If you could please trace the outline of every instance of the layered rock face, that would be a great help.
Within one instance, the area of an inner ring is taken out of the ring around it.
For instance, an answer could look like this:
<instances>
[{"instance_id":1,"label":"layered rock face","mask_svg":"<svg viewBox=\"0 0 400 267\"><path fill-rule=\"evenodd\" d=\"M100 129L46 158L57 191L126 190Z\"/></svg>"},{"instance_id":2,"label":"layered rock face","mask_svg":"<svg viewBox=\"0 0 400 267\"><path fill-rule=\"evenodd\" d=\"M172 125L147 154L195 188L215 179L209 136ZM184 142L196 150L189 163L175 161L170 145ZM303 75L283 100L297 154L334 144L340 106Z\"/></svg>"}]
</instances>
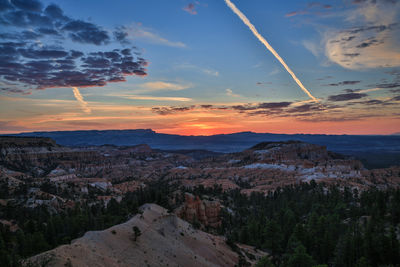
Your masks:
<instances>
[{"instance_id":1,"label":"layered rock face","mask_svg":"<svg viewBox=\"0 0 400 267\"><path fill-rule=\"evenodd\" d=\"M207 226L214 228L218 228L221 224L221 220L220 216L221 206L218 201L202 200L198 196L194 196L193 194L185 192L185 200L184 205L178 208L176 212L179 217L192 223L196 221L200 222L202 225Z\"/></svg>"},{"instance_id":2,"label":"layered rock face","mask_svg":"<svg viewBox=\"0 0 400 267\"><path fill-rule=\"evenodd\" d=\"M46 173L59 164L68 162L72 165L78 165L85 162L99 162L100 154L96 151L89 151L78 149L74 149L58 146L52 139L48 138L24 137L0 137L0 164L9 168L20 171L34 171L38 177Z\"/></svg>"},{"instance_id":3,"label":"layered rock face","mask_svg":"<svg viewBox=\"0 0 400 267\"><path fill-rule=\"evenodd\" d=\"M263 160L269 160L272 162L282 161L297 160L307 160L311 161L322 160L328 160L330 157L327 150L325 146L321 146L317 145L304 143L299 141L289 141L285 142L266 142L260 143L245 151L250 153L255 152L259 155L264 155Z\"/></svg>"}]
</instances>

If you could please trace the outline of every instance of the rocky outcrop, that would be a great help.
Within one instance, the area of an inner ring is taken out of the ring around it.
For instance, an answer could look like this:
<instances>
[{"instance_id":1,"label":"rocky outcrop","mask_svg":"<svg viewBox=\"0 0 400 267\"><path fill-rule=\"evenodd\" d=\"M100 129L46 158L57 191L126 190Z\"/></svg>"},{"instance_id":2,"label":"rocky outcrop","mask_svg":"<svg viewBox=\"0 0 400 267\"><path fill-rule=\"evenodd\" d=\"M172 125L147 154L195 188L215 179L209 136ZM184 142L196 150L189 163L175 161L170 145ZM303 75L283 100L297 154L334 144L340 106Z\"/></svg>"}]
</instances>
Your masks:
<instances>
[{"instance_id":1,"label":"rocky outcrop","mask_svg":"<svg viewBox=\"0 0 400 267\"><path fill-rule=\"evenodd\" d=\"M189 193L185 193L185 200L184 205L177 209L176 214L181 218L192 223L196 222L196 221L200 223L204 226L208 226L214 228L218 228L221 224L221 217L220 219L221 206L218 201L202 200L199 197Z\"/></svg>"},{"instance_id":2,"label":"rocky outcrop","mask_svg":"<svg viewBox=\"0 0 400 267\"><path fill-rule=\"evenodd\" d=\"M120 267L133 266L237 266L239 259L238 254L227 245L224 238L196 230L188 223L180 219L176 215L168 213L166 209L154 204L146 204L141 207L142 214L137 215L125 223L117 225L105 230L88 232L82 237L73 241L70 245L64 245L28 259L25 263L30 263L36 266L46 262L48 266L116 266ZM253 261L256 261L267 254L252 249ZM137 227L141 232L140 237L134 238L133 227Z\"/></svg>"}]
</instances>

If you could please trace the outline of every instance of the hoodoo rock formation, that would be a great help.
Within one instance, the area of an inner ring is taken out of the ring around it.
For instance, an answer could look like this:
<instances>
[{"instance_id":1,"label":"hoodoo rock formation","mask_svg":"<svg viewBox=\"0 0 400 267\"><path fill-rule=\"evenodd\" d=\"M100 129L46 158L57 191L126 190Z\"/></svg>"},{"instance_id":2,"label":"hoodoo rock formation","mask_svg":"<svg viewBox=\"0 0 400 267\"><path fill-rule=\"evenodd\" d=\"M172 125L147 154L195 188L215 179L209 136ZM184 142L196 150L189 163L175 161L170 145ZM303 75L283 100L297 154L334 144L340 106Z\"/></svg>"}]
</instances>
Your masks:
<instances>
[{"instance_id":1,"label":"hoodoo rock formation","mask_svg":"<svg viewBox=\"0 0 400 267\"><path fill-rule=\"evenodd\" d=\"M207 227L208 226L214 228L218 228L221 224L221 220L220 216L221 206L218 201L204 200L200 200L199 196L195 196L190 193L185 193L185 201L183 205L176 210L176 214L181 218L192 223L196 222L196 221Z\"/></svg>"}]
</instances>

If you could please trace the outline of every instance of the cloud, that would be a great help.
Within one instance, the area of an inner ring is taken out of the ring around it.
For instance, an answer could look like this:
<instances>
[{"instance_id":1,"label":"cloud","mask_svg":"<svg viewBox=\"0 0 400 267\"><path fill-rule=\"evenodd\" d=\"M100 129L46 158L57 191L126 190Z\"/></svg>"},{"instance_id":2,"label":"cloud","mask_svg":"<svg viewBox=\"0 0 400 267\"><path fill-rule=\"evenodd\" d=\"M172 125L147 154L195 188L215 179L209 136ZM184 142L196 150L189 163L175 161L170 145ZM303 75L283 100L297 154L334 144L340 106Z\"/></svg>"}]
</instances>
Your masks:
<instances>
[{"instance_id":1,"label":"cloud","mask_svg":"<svg viewBox=\"0 0 400 267\"><path fill-rule=\"evenodd\" d=\"M63 26L62 30L69 32L70 37L74 41L82 43L91 43L97 45L107 44L109 42L110 38L107 32L103 30L95 24L86 22L79 20L75 20L69 22Z\"/></svg>"},{"instance_id":2,"label":"cloud","mask_svg":"<svg viewBox=\"0 0 400 267\"><path fill-rule=\"evenodd\" d=\"M328 97L328 100L331 101L345 101L359 99L367 96L367 94L363 93L346 93L344 94L332 95Z\"/></svg>"},{"instance_id":3,"label":"cloud","mask_svg":"<svg viewBox=\"0 0 400 267\"><path fill-rule=\"evenodd\" d=\"M163 101L171 101L184 102L191 101L194 99L183 97L170 97L156 96L138 95L112 95L115 96L122 97L122 98L134 100L144 100Z\"/></svg>"},{"instance_id":4,"label":"cloud","mask_svg":"<svg viewBox=\"0 0 400 267\"><path fill-rule=\"evenodd\" d=\"M175 68L182 69L192 69L203 73L209 75L217 77L219 76L219 72L216 70L210 68L206 68L198 66L192 64L184 63L185 64L180 64L175 66Z\"/></svg>"},{"instance_id":5,"label":"cloud","mask_svg":"<svg viewBox=\"0 0 400 267\"><path fill-rule=\"evenodd\" d=\"M348 13L345 19L348 23L354 26L345 30L330 30L326 32L323 41L327 58L331 61L345 68L357 70L359 69L382 68L400 66L400 52L398 48L400 44L400 40L398 37L400 33L400 25L397 21L400 13L400 2L396 1L360 1L355 10Z\"/></svg>"},{"instance_id":6,"label":"cloud","mask_svg":"<svg viewBox=\"0 0 400 267\"><path fill-rule=\"evenodd\" d=\"M72 87L73 89L73 93L76 99L79 103L81 107L84 112L89 114L91 113L91 109L88 107L88 103L85 101L78 88L76 87Z\"/></svg>"},{"instance_id":7,"label":"cloud","mask_svg":"<svg viewBox=\"0 0 400 267\"><path fill-rule=\"evenodd\" d=\"M316 57L318 57L322 52L320 45L312 41L308 40L303 40L302 43L305 48L309 51Z\"/></svg>"},{"instance_id":8,"label":"cloud","mask_svg":"<svg viewBox=\"0 0 400 267\"><path fill-rule=\"evenodd\" d=\"M28 130L29 129L23 126L18 125L18 122L16 121L0 121L0 128L2 132L12 132Z\"/></svg>"},{"instance_id":9,"label":"cloud","mask_svg":"<svg viewBox=\"0 0 400 267\"><path fill-rule=\"evenodd\" d=\"M395 82L391 83L384 83L376 84L375 86L379 88L396 88L400 87L400 82Z\"/></svg>"},{"instance_id":10,"label":"cloud","mask_svg":"<svg viewBox=\"0 0 400 267\"><path fill-rule=\"evenodd\" d=\"M104 30L96 24L80 20L76 20L69 17L64 14L60 7L54 4L49 4L43 11L43 6L41 2L34 0L14 0L8 3L10 8L4 9L0 9L0 23L7 27L27 28L38 27L33 29L30 33L31 35L30 39L48 35L56 35L68 37L73 41L86 44L102 45L108 43L110 39L108 32Z\"/></svg>"},{"instance_id":11,"label":"cloud","mask_svg":"<svg viewBox=\"0 0 400 267\"><path fill-rule=\"evenodd\" d=\"M285 108L291 105L293 103L291 102L265 102L267 103L262 103L258 104L257 108L260 109L278 109Z\"/></svg>"},{"instance_id":12,"label":"cloud","mask_svg":"<svg viewBox=\"0 0 400 267\"><path fill-rule=\"evenodd\" d=\"M272 84L272 82L256 82L256 84L257 86L268 85Z\"/></svg>"},{"instance_id":13,"label":"cloud","mask_svg":"<svg viewBox=\"0 0 400 267\"><path fill-rule=\"evenodd\" d=\"M396 97L391 98L391 101L400 101L400 95L398 96L394 96Z\"/></svg>"},{"instance_id":14,"label":"cloud","mask_svg":"<svg viewBox=\"0 0 400 267\"><path fill-rule=\"evenodd\" d=\"M226 94L227 95L231 97L242 97L240 95L233 93L234 92L230 89L228 88L225 90Z\"/></svg>"},{"instance_id":15,"label":"cloud","mask_svg":"<svg viewBox=\"0 0 400 267\"><path fill-rule=\"evenodd\" d=\"M191 87L191 85L184 85L175 83L158 81L156 82L148 82L141 85L143 87L149 90L146 91L159 91L163 90L170 91L177 91L184 90Z\"/></svg>"},{"instance_id":16,"label":"cloud","mask_svg":"<svg viewBox=\"0 0 400 267\"><path fill-rule=\"evenodd\" d=\"M171 41L161 36L153 31L152 29L145 27L140 23L135 23L128 27L126 27L127 37L128 38L135 40L137 39L141 39L151 43L173 47L181 48L185 48L186 44L182 42Z\"/></svg>"},{"instance_id":17,"label":"cloud","mask_svg":"<svg viewBox=\"0 0 400 267\"><path fill-rule=\"evenodd\" d=\"M147 63L134 48L128 40L124 40L119 34L113 43L114 49L109 51L99 51L101 45L110 44L113 40L107 31L100 26L93 23L74 19L65 15L61 8L55 4L51 4L45 7L42 3L36 0L15 0L11 1L3 0L0 4L0 22L1 26L0 35L0 77L3 82L0 86L1 91L26 93L33 89L43 89L57 87L76 87L103 86L110 82L125 82L125 77L130 75L145 76ZM62 46L66 39L80 43L85 52L68 49ZM131 45L129 48L120 47L122 42L126 46ZM5 83L12 83L11 87ZM122 29L117 27L115 31Z\"/></svg>"},{"instance_id":18,"label":"cloud","mask_svg":"<svg viewBox=\"0 0 400 267\"><path fill-rule=\"evenodd\" d=\"M193 104L192 106L180 107L154 107L152 108L152 112L156 113L160 115L168 115L183 112L189 111L194 109L195 107Z\"/></svg>"},{"instance_id":19,"label":"cloud","mask_svg":"<svg viewBox=\"0 0 400 267\"><path fill-rule=\"evenodd\" d=\"M62 48L54 49L50 47L39 47L28 44L28 47L16 48L14 43L0 42L0 51L8 51L8 53L0 55L0 74L5 81L13 82L21 84L33 89L42 89L58 87L80 87L103 86L110 82L120 82L125 81L125 76L129 75L146 76L145 67L148 63L142 58L138 58L135 62L131 49L116 49L106 52L94 52L86 54L82 52L72 50L67 51Z\"/></svg>"},{"instance_id":20,"label":"cloud","mask_svg":"<svg viewBox=\"0 0 400 267\"><path fill-rule=\"evenodd\" d=\"M222 107L225 109L229 109L236 110L241 112L248 111L263 110L263 112L266 110L280 111L284 108L286 108L293 104L293 102L265 102L261 103L253 103L237 105L227 106ZM212 106L212 108L217 108L216 106Z\"/></svg>"},{"instance_id":21,"label":"cloud","mask_svg":"<svg viewBox=\"0 0 400 267\"><path fill-rule=\"evenodd\" d=\"M298 10L290 12L286 14L285 13L285 17L291 17L299 15L316 14L321 14L322 11L330 10L332 7L332 6L328 4L324 4L317 2L313 2L311 3L310 3L303 9Z\"/></svg>"},{"instance_id":22,"label":"cloud","mask_svg":"<svg viewBox=\"0 0 400 267\"><path fill-rule=\"evenodd\" d=\"M11 3L16 7L23 10L34 12L40 12L42 9L42 5L39 1L35 0L11 0Z\"/></svg>"},{"instance_id":23,"label":"cloud","mask_svg":"<svg viewBox=\"0 0 400 267\"><path fill-rule=\"evenodd\" d=\"M242 116L256 117L281 118L291 118L296 121L319 122L326 122L355 121L378 116L382 117L389 116L395 116L396 107L400 100L400 96L395 96L389 99L378 99L355 101L349 102L344 105L339 105L336 103L323 102L325 103L316 103L312 100L293 102L275 102L253 103L231 105L207 104L184 106L175 106L153 107L152 112L161 115L171 115L196 112L202 114L202 117L209 115L211 117L220 117L220 114L229 114L236 117L235 113ZM341 101L364 98L363 94L353 93L358 96L337 96L338 101ZM376 108L378 108L382 111L377 116ZM360 109L360 104L366 108Z\"/></svg>"},{"instance_id":24,"label":"cloud","mask_svg":"<svg viewBox=\"0 0 400 267\"><path fill-rule=\"evenodd\" d=\"M129 43L128 39L128 35L127 28L123 26L120 26L116 28L113 33L115 40L116 40L122 44L124 45L128 45Z\"/></svg>"},{"instance_id":25,"label":"cloud","mask_svg":"<svg viewBox=\"0 0 400 267\"><path fill-rule=\"evenodd\" d=\"M183 10L192 15L196 15L197 14L196 7L194 3L189 3L188 5L182 8Z\"/></svg>"},{"instance_id":26,"label":"cloud","mask_svg":"<svg viewBox=\"0 0 400 267\"><path fill-rule=\"evenodd\" d=\"M337 86L350 85L354 85L359 83L362 81L341 81L343 82L333 83L327 84L327 86Z\"/></svg>"}]
</instances>

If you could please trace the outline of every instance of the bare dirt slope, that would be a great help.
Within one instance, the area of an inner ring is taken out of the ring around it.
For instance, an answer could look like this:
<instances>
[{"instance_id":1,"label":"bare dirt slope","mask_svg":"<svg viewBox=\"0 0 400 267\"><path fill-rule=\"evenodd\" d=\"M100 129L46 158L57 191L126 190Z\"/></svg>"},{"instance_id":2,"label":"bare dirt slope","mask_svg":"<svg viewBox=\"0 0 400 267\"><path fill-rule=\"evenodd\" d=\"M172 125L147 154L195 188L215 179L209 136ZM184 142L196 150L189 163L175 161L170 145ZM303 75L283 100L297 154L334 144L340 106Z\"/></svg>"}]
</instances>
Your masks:
<instances>
[{"instance_id":1,"label":"bare dirt slope","mask_svg":"<svg viewBox=\"0 0 400 267\"><path fill-rule=\"evenodd\" d=\"M50 259L48 266L171 266L233 266L238 263L238 255L227 246L223 238L194 229L190 224L167 212L167 210L155 204L146 204L141 207L143 214L139 214L125 223L117 225L103 231L96 231L88 232L81 238L75 240L69 245L64 245L33 257L29 260L40 263ZM141 234L136 241L132 230L135 225L140 229Z\"/></svg>"}]
</instances>

